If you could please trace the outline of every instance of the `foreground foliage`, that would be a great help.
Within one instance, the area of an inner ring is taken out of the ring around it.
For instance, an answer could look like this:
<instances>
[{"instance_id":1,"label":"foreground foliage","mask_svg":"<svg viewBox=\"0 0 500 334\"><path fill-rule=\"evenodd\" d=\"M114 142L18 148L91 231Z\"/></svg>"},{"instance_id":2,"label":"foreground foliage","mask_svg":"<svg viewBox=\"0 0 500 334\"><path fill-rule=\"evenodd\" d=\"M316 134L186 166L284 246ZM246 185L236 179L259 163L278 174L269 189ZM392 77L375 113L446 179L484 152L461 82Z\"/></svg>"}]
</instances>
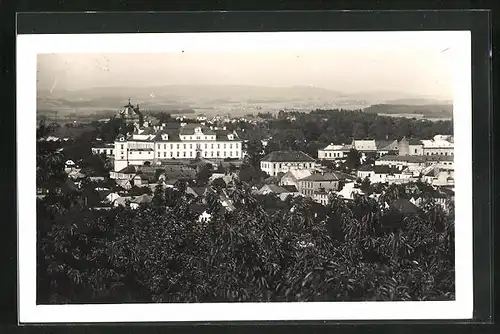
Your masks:
<instances>
[{"instance_id":1,"label":"foreground foliage","mask_svg":"<svg viewBox=\"0 0 500 334\"><path fill-rule=\"evenodd\" d=\"M323 213L316 210L316 204L307 199L288 200L273 210L269 210L256 199L244 185L239 185L228 194L237 209L231 213L224 212L215 193L207 195L207 207L212 216L211 222L198 222L191 208L192 198L170 189L155 191L153 202L136 210L120 208L104 212L91 211L74 202L54 195L38 201L38 303L196 302L249 301L350 301L373 300L427 300L454 299L454 212L446 213L430 199L420 212L406 215L395 209L386 209L382 202L388 202L401 196L397 189L389 189L376 201L367 197L359 197L349 204L334 197Z\"/></svg>"}]
</instances>

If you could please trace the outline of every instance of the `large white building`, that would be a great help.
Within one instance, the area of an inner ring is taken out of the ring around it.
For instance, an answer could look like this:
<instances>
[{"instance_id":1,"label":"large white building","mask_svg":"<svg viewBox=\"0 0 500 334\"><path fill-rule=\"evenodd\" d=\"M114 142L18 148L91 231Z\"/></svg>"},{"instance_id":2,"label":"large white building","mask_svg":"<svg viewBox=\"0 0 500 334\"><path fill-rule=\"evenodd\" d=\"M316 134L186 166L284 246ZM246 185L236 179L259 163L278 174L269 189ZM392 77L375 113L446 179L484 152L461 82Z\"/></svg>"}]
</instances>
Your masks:
<instances>
[{"instance_id":1,"label":"large white building","mask_svg":"<svg viewBox=\"0 0 500 334\"><path fill-rule=\"evenodd\" d=\"M435 135L432 139L426 140L418 140L403 138L399 143L399 156L413 155L417 155L430 156L436 155L453 156L454 152L454 141L453 136L447 135Z\"/></svg>"},{"instance_id":2,"label":"large white building","mask_svg":"<svg viewBox=\"0 0 500 334\"><path fill-rule=\"evenodd\" d=\"M187 124L177 129L168 129L164 127L155 127L137 128L133 134L126 136L120 135L116 138L114 146L114 170L118 171L130 165L138 165L151 164L160 165L162 160L179 159L193 159L197 158L216 159L224 159L229 158L238 159L242 159L242 142L236 132L231 132L223 130L213 130L199 124Z\"/></svg>"},{"instance_id":3,"label":"large white building","mask_svg":"<svg viewBox=\"0 0 500 334\"><path fill-rule=\"evenodd\" d=\"M315 159L305 153L301 151L275 151L270 153L261 160L260 164L261 170L265 172L271 176L276 176L281 173L286 173L291 170L298 169L316 170L316 164Z\"/></svg>"},{"instance_id":4,"label":"large white building","mask_svg":"<svg viewBox=\"0 0 500 334\"><path fill-rule=\"evenodd\" d=\"M343 144L339 145L331 144L322 149L318 149L318 159L323 160L339 160L346 159L348 154L351 149L354 149L359 152L362 156L366 156L368 154L373 154L377 156L381 156L387 154L397 153L398 149L398 144L397 140L353 140L351 144L345 145Z\"/></svg>"},{"instance_id":5,"label":"large white building","mask_svg":"<svg viewBox=\"0 0 500 334\"><path fill-rule=\"evenodd\" d=\"M332 143L324 148L318 150L318 159L323 160L336 160L345 159L347 156L347 154L350 150L352 148L351 145L346 145L342 144L340 145L336 145Z\"/></svg>"}]
</instances>

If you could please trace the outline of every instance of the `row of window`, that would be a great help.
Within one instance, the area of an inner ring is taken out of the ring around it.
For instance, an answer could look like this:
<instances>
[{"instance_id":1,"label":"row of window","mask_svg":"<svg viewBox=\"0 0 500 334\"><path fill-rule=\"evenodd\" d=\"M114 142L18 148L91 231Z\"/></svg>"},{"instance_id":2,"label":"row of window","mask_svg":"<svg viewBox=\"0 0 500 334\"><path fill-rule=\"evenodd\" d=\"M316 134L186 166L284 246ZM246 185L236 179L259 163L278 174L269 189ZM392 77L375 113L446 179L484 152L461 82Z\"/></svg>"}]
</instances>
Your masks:
<instances>
[{"instance_id":1,"label":"row of window","mask_svg":"<svg viewBox=\"0 0 500 334\"><path fill-rule=\"evenodd\" d=\"M96 154L96 153L99 154L103 154L103 153L108 155L112 155L113 153L113 149L93 149L93 153Z\"/></svg>"},{"instance_id":2,"label":"row of window","mask_svg":"<svg viewBox=\"0 0 500 334\"><path fill-rule=\"evenodd\" d=\"M238 158L239 156L238 152L236 151L223 151L221 156L221 151L205 151L201 153L201 156L206 157L231 157ZM167 152L163 152L163 155L161 154L162 152L157 152L157 157L159 158L164 157L162 158L173 157L193 157L197 156L195 151L188 151L190 152L182 151L182 156L180 151L174 152L170 151L168 155L167 156Z\"/></svg>"},{"instance_id":3,"label":"row of window","mask_svg":"<svg viewBox=\"0 0 500 334\"><path fill-rule=\"evenodd\" d=\"M438 152L426 152L426 154L427 156L432 155L443 155L448 156L448 154L449 153L450 153L449 155L453 155L453 152L447 152L442 153Z\"/></svg>"},{"instance_id":4,"label":"row of window","mask_svg":"<svg viewBox=\"0 0 500 334\"><path fill-rule=\"evenodd\" d=\"M169 145L171 151L172 150L174 149L174 144L161 144L157 144L157 149L160 150L163 148L163 150L167 150L168 145ZM205 142L204 147L206 150L210 147L207 145L210 145L211 150L212 149L214 149L214 145L216 145L216 149L220 149L222 144L206 144ZM183 149L187 149L188 147L187 145L189 145L189 150L190 149L193 149L193 144L185 144L181 144L183 145ZM225 149L228 147L225 145L229 145L229 149L233 149L233 145L231 142L231 144L227 144L223 144L223 149ZM198 148L202 148L202 144L195 144L197 149ZM234 148L237 149L239 148L239 144L235 143ZM181 148L180 144L175 144L177 149Z\"/></svg>"},{"instance_id":5,"label":"row of window","mask_svg":"<svg viewBox=\"0 0 500 334\"><path fill-rule=\"evenodd\" d=\"M325 157L343 157L344 155L344 153L342 152L325 152Z\"/></svg>"},{"instance_id":6,"label":"row of window","mask_svg":"<svg viewBox=\"0 0 500 334\"><path fill-rule=\"evenodd\" d=\"M313 164L311 163L293 163L295 162L289 163L269 163L263 162L262 164L262 168L280 168L280 169L285 167L288 165L298 166L302 168L302 167L306 167L312 168Z\"/></svg>"},{"instance_id":7,"label":"row of window","mask_svg":"<svg viewBox=\"0 0 500 334\"><path fill-rule=\"evenodd\" d=\"M303 181L302 184L302 188L313 188L315 183L307 181ZM330 184L331 186L331 184L336 181L325 181L326 185ZM322 182L319 182L317 188L322 188L323 186Z\"/></svg>"},{"instance_id":8,"label":"row of window","mask_svg":"<svg viewBox=\"0 0 500 334\"><path fill-rule=\"evenodd\" d=\"M188 140L215 140L215 136L181 136L181 139Z\"/></svg>"}]
</instances>

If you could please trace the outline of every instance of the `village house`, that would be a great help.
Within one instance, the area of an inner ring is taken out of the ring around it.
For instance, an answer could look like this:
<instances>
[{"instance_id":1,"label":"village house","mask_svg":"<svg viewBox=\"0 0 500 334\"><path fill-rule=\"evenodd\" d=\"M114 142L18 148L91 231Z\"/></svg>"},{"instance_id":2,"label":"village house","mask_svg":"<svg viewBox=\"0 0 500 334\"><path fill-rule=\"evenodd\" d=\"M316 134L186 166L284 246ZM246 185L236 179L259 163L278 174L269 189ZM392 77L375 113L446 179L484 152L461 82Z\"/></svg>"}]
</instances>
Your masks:
<instances>
[{"instance_id":1,"label":"village house","mask_svg":"<svg viewBox=\"0 0 500 334\"><path fill-rule=\"evenodd\" d=\"M280 187L281 186L293 186L298 189L299 187L299 180L300 180L311 175L312 174L310 170L306 169L291 169L282 176L279 182Z\"/></svg>"},{"instance_id":2,"label":"village house","mask_svg":"<svg viewBox=\"0 0 500 334\"><path fill-rule=\"evenodd\" d=\"M373 165L365 165L358 169L357 173L357 177L363 180L366 178L371 179L373 179L375 174Z\"/></svg>"},{"instance_id":3,"label":"village house","mask_svg":"<svg viewBox=\"0 0 500 334\"><path fill-rule=\"evenodd\" d=\"M326 206L329 202L329 198L330 194L332 193L323 189L321 189L316 191L315 191L312 197L313 200L318 203Z\"/></svg>"},{"instance_id":4,"label":"village house","mask_svg":"<svg viewBox=\"0 0 500 334\"><path fill-rule=\"evenodd\" d=\"M91 148L92 154L101 155L103 154L107 156L108 157L114 157L114 152L113 152L115 145L113 144L102 143L102 144L95 145Z\"/></svg>"},{"instance_id":5,"label":"village house","mask_svg":"<svg viewBox=\"0 0 500 334\"><path fill-rule=\"evenodd\" d=\"M379 158L375 161L375 165L385 165L399 168L401 170L407 167L419 167L419 166L423 167L426 165L426 161L425 157L421 156L406 156L390 155L386 155Z\"/></svg>"},{"instance_id":6,"label":"village house","mask_svg":"<svg viewBox=\"0 0 500 334\"><path fill-rule=\"evenodd\" d=\"M419 156L423 155L423 145L421 141L419 140L410 138L410 139L404 137L400 140L399 145L399 153L398 151L399 156Z\"/></svg>"},{"instance_id":7,"label":"village house","mask_svg":"<svg viewBox=\"0 0 500 334\"><path fill-rule=\"evenodd\" d=\"M322 149L318 149L318 159L323 160L339 160L346 159L348 153L352 147L349 145L342 144L338 145L331 143L331 144Z\"/></svg>"},{"instance_id":8,"label":"village house","mask_svg":"<svg viewBox=\"0 0 500 334\"><path fill-rule=\"evenodd\" d=\"M441 135L436 135L430 140L422 140L423 150L423 155L427 156L438 155L454 155L454 143L453 136Z\"/></svg>"},{"instance_id":9,"label":"village house","mask_svg":"<svg viewBox=\"0 0 500 334\"><path fill-rule=\"evenodd\" d=\"M311 171L315 169L316 167L315 159L311 157L305 153L301 151L274 151L265 156L260 162L261 170L265 172L271 176L276 176L281 173L286 173L293 169L306 169Z\"/></svg>"},{"instance_id":10,"label":"village house","mask_svg":"<svg viewBox=\"0 0 500 334\"><path fill-rule=\"evenodd\" d=\"M428 156L425 156L426 164L426 166L435 165L439 168L443 170L454 170L454 156L450 155L432 155Z\"/></svg>"},{"instance_id":11,"label":"village house","mask_svg":"<svg viewBox=\"0 0 500 334\"><path fill-rule=\"evenodd\" d=\"M455 177L454 170L444 170L439 168L435 166L431 166L427 169L426 169L422 176L422 181L430 184L437 187L453 187L455 184Z\"/></svg>"},{"instance_id":12,"label":"village house","mask_svg":"<svg viewBox=\"0 0 500 334\"><path fill-rule=\"evenodd\" d=\"M326 191L336 191L340 190L341 181L343 181L343 177L333 172L328 173L314 173L309 176L299 180L299 192L306 196L313 197L314 193L319 190L322 189Z\"/></svg>"},{"instance_id":13,"label":"village house","mask_svg":"<svg viewBox=\"0 0 500 334\"><path fill-rule=\"evenodd\" d=\"M343 199L345 201L352 201L356 195L363 195L364 193L357 186L355 182L350 182L345 184L342 188L337 194L338 197Z\"/></svg>"}]
</instances>

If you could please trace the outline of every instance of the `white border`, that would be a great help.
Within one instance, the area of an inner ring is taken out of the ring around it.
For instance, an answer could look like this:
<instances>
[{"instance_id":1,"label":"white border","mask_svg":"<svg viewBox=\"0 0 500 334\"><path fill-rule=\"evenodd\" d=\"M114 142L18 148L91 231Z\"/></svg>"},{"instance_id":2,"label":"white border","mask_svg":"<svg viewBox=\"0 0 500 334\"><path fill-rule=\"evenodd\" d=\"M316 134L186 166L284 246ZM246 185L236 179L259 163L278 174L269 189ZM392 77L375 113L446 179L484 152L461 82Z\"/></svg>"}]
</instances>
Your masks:
<instances>
[{"instance_id":1,"label":"white border","mask_svg":"<svg viewBox=\"0 0 500 334\"><path fill-rule=\"evenodd\" d=\"M18 195L19 323L139 322L158 321L296 320L394 320L417 319L471 319L473 309L472 260L472 181L471 38L469 31L428 31L424 32L291 32L269 33L207 33L139 34L64 35L18 35L17 40L17 136ZM36 91L37 53L80 53L135 52L142 49L148 52L197 51L313 50L366 50L384 48L433 48L442 46L449 54L453 65L454 85L454 113L456 193L456 257L456 301L441 302L274 303L172 304L58 305L36 305L36 205L35 192L36 186L35 165Z\"/></svg>"}]
</instances>

